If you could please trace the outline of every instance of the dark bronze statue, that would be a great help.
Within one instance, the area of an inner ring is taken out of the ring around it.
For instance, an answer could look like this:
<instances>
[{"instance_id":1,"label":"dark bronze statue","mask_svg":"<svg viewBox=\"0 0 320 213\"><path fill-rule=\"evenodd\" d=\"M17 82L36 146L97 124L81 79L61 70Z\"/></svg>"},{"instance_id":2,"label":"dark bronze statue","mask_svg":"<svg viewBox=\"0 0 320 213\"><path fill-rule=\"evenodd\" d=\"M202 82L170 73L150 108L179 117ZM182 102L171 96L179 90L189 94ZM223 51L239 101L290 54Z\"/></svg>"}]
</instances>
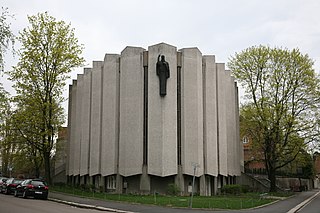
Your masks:
<instances>
[{"instance_id":1,"label":"dark bronze statue","mask_svg":"<svg viewBox=\"0 0 320 213\"><path fill-rule=\"evenodd\" d=\"M159 78L159 80L160 88L159 86L160 92L160 96L163 97L166 95L166 90L167 80L170 76L169 63L165 61L165 57L164 55L159 55L158 58L156 66L156 72ZM160 56L161 56L161 60L160 61Z\"/></svg>"}]
</instances>

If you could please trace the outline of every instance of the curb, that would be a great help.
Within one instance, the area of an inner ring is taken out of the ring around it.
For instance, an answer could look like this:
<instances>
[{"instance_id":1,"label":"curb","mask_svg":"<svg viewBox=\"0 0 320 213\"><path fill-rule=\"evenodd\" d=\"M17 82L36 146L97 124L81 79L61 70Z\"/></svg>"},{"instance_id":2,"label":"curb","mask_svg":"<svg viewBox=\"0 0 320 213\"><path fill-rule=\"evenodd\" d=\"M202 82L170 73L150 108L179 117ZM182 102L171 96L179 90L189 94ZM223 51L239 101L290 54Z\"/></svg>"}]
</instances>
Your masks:
<instances>
[{"instance_id":1,"label":"curb","mask_svg":"<svg viewBox=\"0 0 320 213\"><path fill-rule=\"evenodd\" d=\"M85 204L76 203L76 202L65 201L53 198L48 198L48 200L59 203L67 204L68 205L77 207L81 208L92 209L103 211L113 212L120 213L134 213L136 212L127 211L116 209L108 208L100 206L97 206Z\"/></svg>"}]
</instances>

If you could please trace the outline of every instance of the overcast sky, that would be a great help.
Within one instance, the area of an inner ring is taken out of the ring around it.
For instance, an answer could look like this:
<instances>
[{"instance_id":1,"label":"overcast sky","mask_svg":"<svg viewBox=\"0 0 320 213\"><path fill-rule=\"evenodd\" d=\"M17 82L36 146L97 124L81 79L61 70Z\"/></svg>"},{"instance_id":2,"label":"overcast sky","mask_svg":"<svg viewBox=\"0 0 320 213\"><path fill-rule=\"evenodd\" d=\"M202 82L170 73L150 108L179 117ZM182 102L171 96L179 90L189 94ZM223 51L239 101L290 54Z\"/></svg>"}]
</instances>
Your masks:
<instances>
[{"instance_id":1,"label":"overcast sky","mask_svg":"<svg viewBox=\"0 0 320 213\"><path fill-rule=\"evenodd\" d=\"M91 0L1 0L1 6L8 7L10 13L16 17L10 20L13 32L17 35L19 31L28 26L27 17L42 12L48 11L51 16L71 24L75 31L75 35L85 47L83 55L89 68L94 60L103 60L105 53L120 53L127 46L136 46L146 48L151 45L164 42L177 47L178 49L188 47L198 47L203 55L215 55L218 63L227 63L230 56L248 47L261 44L273 47L299 48L302 53L307 54L315 61L315 70L319 73L320 59L320 0L200 0ZM5 58L7 70L18 61L14 59L8 53ZM6 89L10 91L10 84L4 77L0 77ZM79 73L83 73L83 68L72 71L72 79Z\"/></svg>"}]
</instances>

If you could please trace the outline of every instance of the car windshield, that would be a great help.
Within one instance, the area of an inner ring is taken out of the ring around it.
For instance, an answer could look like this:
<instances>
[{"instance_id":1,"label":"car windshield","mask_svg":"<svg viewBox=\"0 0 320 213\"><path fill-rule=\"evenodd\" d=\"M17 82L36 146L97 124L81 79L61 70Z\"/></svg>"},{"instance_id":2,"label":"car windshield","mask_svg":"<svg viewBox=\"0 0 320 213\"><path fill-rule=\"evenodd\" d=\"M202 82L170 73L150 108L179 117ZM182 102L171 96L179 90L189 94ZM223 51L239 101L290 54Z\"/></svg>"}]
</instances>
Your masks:
<instances>
[{"instance_id":1,"label":"car windshield","mask_svg":"<svg viewBox=\"0 0 320 213\"><path fill-rule=\"evenodd\" d=\"M32 181L31 184L35 186L46 186L46 184L44 182L40 181Z\"/></svg>"},{"instance_id":2,"label":"car windshield","mask_svg":"<svg viewBox=\"0 0 320 213\"><path fill-rule=\"evenodd\" d=\"M24 180L13 180L13 183L18 184L22 182Z\"/></svg>"}]
</instances>

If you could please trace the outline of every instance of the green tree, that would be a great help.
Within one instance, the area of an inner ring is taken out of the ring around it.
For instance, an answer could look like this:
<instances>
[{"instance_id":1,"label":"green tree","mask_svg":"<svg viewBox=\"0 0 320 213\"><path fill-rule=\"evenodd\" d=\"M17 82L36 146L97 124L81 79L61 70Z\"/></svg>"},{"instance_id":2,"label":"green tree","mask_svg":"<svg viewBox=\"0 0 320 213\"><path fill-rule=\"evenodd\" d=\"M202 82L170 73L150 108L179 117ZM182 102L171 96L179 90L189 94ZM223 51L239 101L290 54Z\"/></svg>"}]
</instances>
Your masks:
<instances>
[{"instance_id":1,"label":"green tree","mask_svg":"<svg viewBox=\"0 0 320 213\"><path fill-rule=\"evenodd\" d=\"M21 49L18 53L20 57L18 64L15 66L13 71L8 72L11 80L14 81L14 87L17 92L17 99L20 105L26 106L25 114L20 119L28 122L30 126L34 126L38 136L36 140L33 138L36 134L24 134L24 137L32 137L26 139L38 149L44 161L45 177L50 184L51 182L51 176L50 165L51 155L54 144L54 139L59 127L63 121L61 118L62 111L61 104L64 99L62 95L63 89L69 74L73 68L80 66L85 62L81 55L84 47L80 45L74 34L74 29L63 21L58 21L46 12L28 17L30 26L24 29L20 34L18 38L22 45Z\"/></svg>"},{"instance_id":2,"label":"green tree","mask_svg":"<svg viewBox=\"0 0 320 213\"><path fill-rule=\"evenodd\" d=\"M246 96L246 102L241 112L241 115L250 130L251 137L263 152L265 160L265 164L268 176L271 182L270 191L276 191L276 171L281 168L292 162L305 147L315 136L319 134L316 130L319 111L319 78L313 69L313 62L308 55L304 55L297 49L290 50L286 49L265 47L266 46L254 46L237 53L232 57L228 65L234 75L245 90Z\"/></svg>"},{"instance_id":3,"label":"green tree","mask_svg":"<svg viewBox=\"0 0 320 213\"><path fill-rule=\"evenodd\" d=\"M34 101L28 98L25 100L18 96L15 101L17 103L16 108L11 117L12 124L12 128L15 134L15 139L12 143L17 143L17 149L14 154L14 161L13 163L16 169L22 173L26 170L29 176L31 175L36 177L40 177L40 171L42 168L43 163L42 152L39 151L46 148L42 141L43 137L42 130L41 116L38 113L37 107L38 108L40 107L35 104L27 101ZM29 164L28 168L32 168L32 171L28 170L26 164ZM25 164L21 164L24 160Z\"/></svg>"},{"instance_id":4,"label":"green tree","mask_svg":"<svg viewBox=\"0 0 320 213\"><path fill-rule=\"evenodd\" d=\"M14 35L11 30L10 25L10 23L8 23L8 18L13 17L9 14L8 9L9 8L3 8L2 6L2 11L0 17L0 75L3 70L4 66L4 55L9 47L10 43L13 45L14 43Z\"/></svg>"},{"instance_id":5,"label":"green tree","mask_svg":"<svg viewBox=\"0 0 320 213\"><path fill-rule=\"evenodd\" d=\"M6 174L10 161L7 153L11 150L7 146L7 138L9 133L7 120L10 113L10 108L9 93L4 90L2 83L2 79L0 82L0 153L2 160L2 173ZM12 15L10 15L7 8L2 7L0 17L0 78L3 78L2 73L3 75L4 66L5 62L4 60L4 56L6 52L10 45L10 44L14 45L14 36L11 29L10 24L8 21L9 18L12 18Z\"/></svg>"},{"instance_id":6,"label":"green tree","mask_svg":"<svg viewBox=\"0 0 320 213\"><path fill-rule=\"evenodd\" d=\"M11 161L9 153L10 153L11 149L12 148L8 145L8 141L10 138L10 134L11 136L9 125L10 127L10 122L9 120L11 112L10 109L9 93L5 91L3 87L0 84L0 156L2 160L1 163L1 172L5 175L6 175Z\"/></svg>"}]
</instances>

